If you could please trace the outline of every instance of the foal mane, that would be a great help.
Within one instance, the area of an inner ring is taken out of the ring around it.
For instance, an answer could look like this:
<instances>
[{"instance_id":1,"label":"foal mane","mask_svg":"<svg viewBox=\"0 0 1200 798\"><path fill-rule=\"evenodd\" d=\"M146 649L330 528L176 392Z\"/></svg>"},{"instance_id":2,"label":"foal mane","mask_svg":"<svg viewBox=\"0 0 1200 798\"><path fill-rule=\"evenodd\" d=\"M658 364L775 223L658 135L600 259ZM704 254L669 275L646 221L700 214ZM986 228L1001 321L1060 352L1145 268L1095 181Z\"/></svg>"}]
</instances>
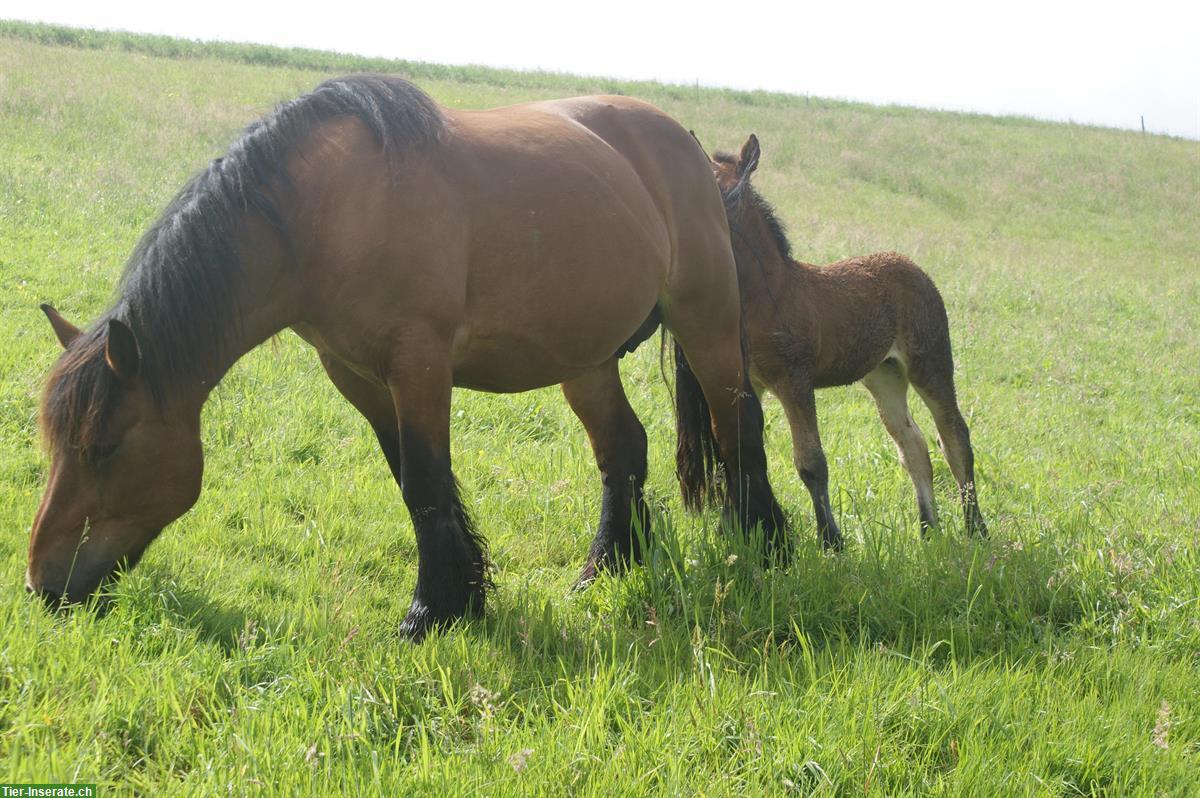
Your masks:
<instances>
[{"instance_id":1,"label":"foal mane","mask_svg":"<svg viewBox=\"0 0 1200 798\"><path fill-rule=\"evenodd\" d=\"M237 331L241 315L236 298L245 269L254 265L241 262L235 244L238 227L247 216L258 216L273 229L287 249L292 239L280 201L290 189L285 162L316 128L335 117L354 116L366 124L389 157L402 147L417 147L438 141L446 126L435 102L407 80L377 75L360 75L328 80L309 93L278 105L273 112L248 126L223 157L215 159L185 184L154 224L143 235L125 266L115 303L68 347L54 368L43 397L41 415L44 438L55 452L75 446L85 453L94 446L121 390L120 380L105 364L106 330L111 319L123 321L137 334L140 350L139 374L160 409L165 406L174 386L212 376Z\"/></svg>"}]
</instances>

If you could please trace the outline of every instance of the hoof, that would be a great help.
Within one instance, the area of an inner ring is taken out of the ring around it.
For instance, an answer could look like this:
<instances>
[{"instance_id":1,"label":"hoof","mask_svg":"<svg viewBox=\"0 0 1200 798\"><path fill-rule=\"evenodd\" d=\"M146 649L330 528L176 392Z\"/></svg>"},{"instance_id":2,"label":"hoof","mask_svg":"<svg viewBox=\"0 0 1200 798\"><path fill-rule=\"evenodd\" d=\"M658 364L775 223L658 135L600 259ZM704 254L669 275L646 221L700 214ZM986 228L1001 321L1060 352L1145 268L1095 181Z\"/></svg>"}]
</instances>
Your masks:
<instances>
[{"instance_id":1,"label":"hoof","mask_svg":"<svg viewBox=\"0 0 1200 798\"><path fill-rule=\"evenodd\" d=\"M845 540L838 529L834 528L822 531L822 545L825 550L837 553L843 552L845 548Z\"/></svg>"},{"instance_id":2,"label":"hoof","mask_svg":"<svg viewBox=\"0 0 1200 798\"><path fill-rule=\"evenodd\" d=\"M766 552L768 563L767 567L786 567L792 562L793 556L793 546L788 542L784 541L782 542L773 542L769 543Z\"/></svg>"},{"instance_id":3,"label":"hoof","mask_svg":"<svg viewBox=\"0 0 1200 798\"><path fill-rule=\"evenodd\" d=\"M429 633L436 629L445 629L462 618L480 617L483 613L483 597L479 596L467 601L461 608L449 610L445 609L439 611L418 598L414 598L409 610L399 628L400 635L415 643L422 642Z\"/></svg>"},{"instance_id":4,"label":"hoof","mask_svg":"<svg viewBox=\"0 0 1200 798\"><path fill-rule=\"evenodd\" d=\"M579 590L586 588L603 572L616 575L624 574L635 564L641 564L642 560L641 548L635 539L631 538L626 542L606 541L602 535L597 535L588 554L586 562L572 589Z\"/></svg>"},{"instance_id":5,"label":"hoof","mask_svg":"<svg viewBox=\"0 0 1200 798\"><path fill-rule=\"evenodd\" d=\"M409 610L399 629L401 636L415 643L422 642L430 631L436 628L444 628L453 622L456 618L439 618L426 606L418 601L414 601Z\"/></svg>"},{"instance_id":6,"label":"hoof","mask_svg":"<svg viewBox=\"0 0 1200 798\"><path fill-rule=\"evenodd\" d=\"M628 555L614 554L606 554L599 556L590 556L573 586L572 591L578 591L587 588L602 572L615 575L621 575L628 571L635 559Z\"/></svg>"},{"instance_id":7,"label":"hoof","mask_svg":"<svg viewBox=\"0 0 1200 798\"><path fill-rule=\"evenodd\" d=\"M586 589L594 582L598 575L598 570L594 563L589 561L584 567L571 589L572 592L578 592Z\"/></svg>"}]
</instances>

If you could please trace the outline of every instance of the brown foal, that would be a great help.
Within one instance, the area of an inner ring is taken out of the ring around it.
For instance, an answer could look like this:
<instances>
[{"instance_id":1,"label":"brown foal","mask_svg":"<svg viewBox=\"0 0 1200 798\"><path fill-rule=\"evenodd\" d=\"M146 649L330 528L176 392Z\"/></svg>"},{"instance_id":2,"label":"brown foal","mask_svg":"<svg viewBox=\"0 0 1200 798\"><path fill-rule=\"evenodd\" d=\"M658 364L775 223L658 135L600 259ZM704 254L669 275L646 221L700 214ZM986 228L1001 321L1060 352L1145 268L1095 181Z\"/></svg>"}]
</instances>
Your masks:
<instances>
[{"instance_id":1,"label":"brown foal","mask_svg":"<svg viewBox=\"0 0 1200 798\"><path fill-rule=\"evenodd\" d=\"M419 560L414 598L401 630L416 639L433 627L483 610L489 575L486 547L460 500L450 461L450 399L453 386L510 393L559 383L590 438L603 480L602 521L580 580L640 556L631 528L645 516L646 435L623 393L616 360L664 324L676 338L712 405L711 417L734 511L746 527L761 526L771 542L783 534L783 518L767 481L760 405L748 392L736 272L723 205L702 150L680 125L648 104L622 97L577 98L472 112L443 109L406 81L372 75L331 80L252 125L230 149L191 180L145 235L129 260L115 304L84 332L45 307L64 352L47 381L41 418L52 459L48 483L33 525L26 585L53 605L82 601L122 569L131 567L161 530L198 500L201 473L200 408L224 374L246 352L287 327L315 346L329 378L371 424L400 488L416 532Z\"/></svg>"},{"instance_id":2,"label":"brown foal","mask_svg":"<svg viewBox=\"0 0 1200 798\"><path fill-rule=\"evenodd\" d=\"M973 454L968 428L957 404L948 321L942 298L931 279L907 257L888 251L818 267L793 260L783 227L768 204L749 183L761 155L757 139L752 135L737 156L717 152L711 164L725 203L743 298L751 362L751 379L757 394L770 390L781 402L791 428L794 464L812 499L818 530L825 545L839 549L843 544L828 496L828 469L818 430L814 389L862 382L874 398L880 416L915 487L922 530L938 526L932 482L932 467L925 438L908 411L907 392L911 384L933 415L942 448L958 486L968 533L987 535L976 497Z\"/></svg>"}]
</instances>

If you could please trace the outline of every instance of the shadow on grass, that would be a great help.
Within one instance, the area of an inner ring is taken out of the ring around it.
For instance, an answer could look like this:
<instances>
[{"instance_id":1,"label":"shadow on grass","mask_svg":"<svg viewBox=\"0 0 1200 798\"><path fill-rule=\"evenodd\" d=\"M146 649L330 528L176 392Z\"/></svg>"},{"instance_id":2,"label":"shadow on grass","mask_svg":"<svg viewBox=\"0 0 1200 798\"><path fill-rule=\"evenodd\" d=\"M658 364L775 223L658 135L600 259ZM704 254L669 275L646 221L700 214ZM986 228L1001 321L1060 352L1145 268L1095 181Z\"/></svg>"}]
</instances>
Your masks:
<instances>
[{"instance_id":1,"label":"shadow on grass","mask_svg":"<svg viewBox=\"0 0 1200 798\"><path fill-rule=\"evenodd\" d=\"M644 563L619 576L604 575L588 589L563 596L550 594L531 575L523 588L518 573L505 574L484 618L442 633L461 636L543 679L549 668L568 678L580 678L600 665L631 664L640 679L659 684L695 670L700 660L720 661L723 668L748 672L762 666L765 656L791 656L806 652L838 656L852 649L890 651L937 666L1000 657L1010 661L1045 653L1064 632L1075 630L1097 637L1122 610L1122 594L1114 589L1113 575L1081 545L1087 530L1061 529L1024 539L967 540L951 531L922 541L903 524L870 526L843 554L828 554L801 531L789 565L766 570L755 546L713 524L682 535L665 516L658 516ZM285 626L299 639L319 639L323 630L305 628L309 621L282 608L277 618L211 600L203 591L179 586L171 573L143 565L136 590L118 590L117 601L131 605L125 615L160 618L233 656Z\"/></svg>"},{"instance_id":2,"label":"shadow on grass","mask_svg":"<svg viewBox=\"0 0 1200 798\"><path fill-rule=\"evenodd\" d=\"M159 567L143 564L136 576L141 583L135 592L117 588L113 601L126 605L125 613L135 617L142 614L155 616L168 621L175 627L194 630L199 641L216 645L227 655L240 648L245 649L249 642L247 635L253 633L259 624L250 619L241 608L215 603L204 592L182 586L176 580L173 574Z\"/></svg>"},{"instance_id":3,"label":"shadow on grass","mask_svg":"<svg viewBox=\"0 0 1200 798\"><path fill-rule=\"evenodd\" d=\"M1106 622L1121 611L1122 596L1113 589L1112 574L1086 552L1071 529L1034 540L968 540L949 531L922 541L903 526L875 526L843 554L826 554L811 538L797 543L789 566L764 570L756 547L715 528L704 528L699 539L683 540L667 522L657 527L644 564L621 576L604 576L585 591L560 599L538 599L536 591L520 591L515 597L502 590L484 622L470 625L468 634L516 659L554 657L563 669L584 673L602 659L636 655L644 671L666 676L694 670L698 658L717 657L727 669L750 670L761 666L765 651L845 651L848 647L891 651L939 666L953 661L961 665L1001 655L1006 661L1044 654L1055 639L1070 629L1100 635Z\"/></svg>"}]
</instances>

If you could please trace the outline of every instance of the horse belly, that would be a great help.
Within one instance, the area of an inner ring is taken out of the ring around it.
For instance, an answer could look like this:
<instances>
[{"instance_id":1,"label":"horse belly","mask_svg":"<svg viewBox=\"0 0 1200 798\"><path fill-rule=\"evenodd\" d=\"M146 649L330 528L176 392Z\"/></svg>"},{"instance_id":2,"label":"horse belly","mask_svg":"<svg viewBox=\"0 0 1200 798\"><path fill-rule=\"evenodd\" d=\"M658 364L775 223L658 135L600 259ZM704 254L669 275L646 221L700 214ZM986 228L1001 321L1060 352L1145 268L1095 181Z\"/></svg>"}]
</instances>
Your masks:
<instances>
[{"instance_id":1,"label":"horse belly","mask_svg":"<svg viewBox=\"0 0 1200 798\"><path fill-rule=\"evenodd\" d=\"M656 270L632 276L619 269L612 277L614 282L623 282L627 291L600 290L596 285L582 285L570 290L551 281L527 292L506 292L490 310L500 306L511 308L513 313L500 320L494 312L468 315L468 319L458 328L454 343L455 385L494 392L516 392L561 383L610 360L637 331L653 311L657 298L657 279L648 279Z\"/></svg>"},{"instance_id":2,"label":"horse belly","mask_svg":"<svg viewBox=\"0 0 1200 798\"><path fill-rule=\"evenodd\" d=\"M490 166L503 177L480 184L468 206L471 222L466 309L455 340L455 384L497 391L517 391L561 382L611 359L645 322L665 285L671 263L671 240L661 214L628 162L608 149L585 140L549 159L526 152L501 153Z\"/></svg>"}]
</instances>

